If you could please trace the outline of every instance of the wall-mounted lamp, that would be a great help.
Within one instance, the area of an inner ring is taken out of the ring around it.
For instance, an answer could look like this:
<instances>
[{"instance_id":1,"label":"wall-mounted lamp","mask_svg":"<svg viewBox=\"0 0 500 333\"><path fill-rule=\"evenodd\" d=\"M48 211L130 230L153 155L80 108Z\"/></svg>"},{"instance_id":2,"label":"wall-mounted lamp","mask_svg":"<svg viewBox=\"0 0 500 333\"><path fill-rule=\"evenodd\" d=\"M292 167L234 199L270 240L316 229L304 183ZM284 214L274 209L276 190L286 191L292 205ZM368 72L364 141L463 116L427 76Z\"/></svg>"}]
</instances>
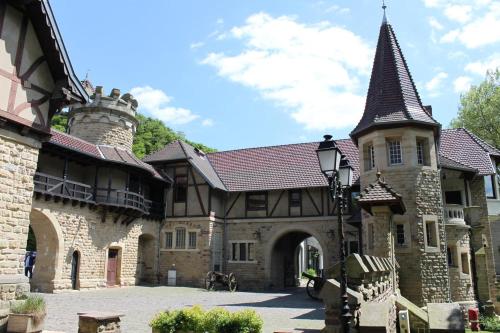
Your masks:
<instances>
[{"instance_id":1,"label":"wall-mounted lamp","mask_svg":"<svg viewBox=\"0 0 500 333\"><path fill-rule=\"evenodd\" d=\"M260 241L261 239L261 232L260 230L256 230L252 235L253 235L254 239Z\"/></svg>"},{"instance_id":2,"label":"wall-mounted lamp","mask_svg":"<svg viewBox=\"0 0 500 333\"><path fill-rule=\"evenodd\" d=\"M333 229L329 229L326 234L327 234L328 237L333 240L335 239L335 231Z\"/></svg>"}]
</instances>

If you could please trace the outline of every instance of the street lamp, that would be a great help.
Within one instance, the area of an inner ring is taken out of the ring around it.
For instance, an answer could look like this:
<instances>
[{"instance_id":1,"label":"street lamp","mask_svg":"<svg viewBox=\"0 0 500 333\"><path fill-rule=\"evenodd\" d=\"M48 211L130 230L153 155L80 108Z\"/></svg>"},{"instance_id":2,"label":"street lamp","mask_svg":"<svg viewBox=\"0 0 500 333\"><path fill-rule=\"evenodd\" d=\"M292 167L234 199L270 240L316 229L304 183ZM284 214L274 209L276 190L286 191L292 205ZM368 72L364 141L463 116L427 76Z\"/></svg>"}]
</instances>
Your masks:
<instances>
[{"instance_id":1,"label":"street lamp","mask_svg":"<svg viewBox=\"0 0 500 333\"><path fill-rule=\"evenodd\" d=\"M347 277L345 263L346 254L344 244L343 216L344 202L343 194L344 190L352 185L353 168L351 167L346 159L342 159L342 155L331 135L324 135L324 141L320 142L318 149L316 150L321 170L328 180L329 191L332 201L337 202L338 230L339 239L340 275L340 282L341 314L340 318L344 333L350 332L350 323L351 315L348 302L347 287Z\"/></svg>"}]
</instances>

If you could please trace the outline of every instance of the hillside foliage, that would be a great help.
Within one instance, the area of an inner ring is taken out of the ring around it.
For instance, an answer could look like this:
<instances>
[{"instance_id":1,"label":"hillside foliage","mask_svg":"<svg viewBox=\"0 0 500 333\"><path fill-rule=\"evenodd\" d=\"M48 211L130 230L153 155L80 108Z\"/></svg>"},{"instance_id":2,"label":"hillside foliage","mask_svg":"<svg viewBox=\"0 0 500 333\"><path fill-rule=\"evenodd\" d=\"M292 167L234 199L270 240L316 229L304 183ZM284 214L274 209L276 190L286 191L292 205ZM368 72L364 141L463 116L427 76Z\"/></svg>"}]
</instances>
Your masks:
<instances>
[{"instance_id":1,"label":"hillside foliage","mask_svg":"<svg viewBox=\"0 0 500 333\"><path fill-rule=\"evenodd\" d=\"M217 150L206 146L200 143L193 142L187 139L186 138L184 133L176 131L168 127L160 120L145 116L141 114L137 114L136 118L140 121L135 135L132 149L134 154L139 158L142 158L161 149L169 143L177 140L181 140L205 152L213 152ZM51 125L54 129L64 132L67 130L67 112L63 112L53 117Z\"/></svg>"}]
</instances>

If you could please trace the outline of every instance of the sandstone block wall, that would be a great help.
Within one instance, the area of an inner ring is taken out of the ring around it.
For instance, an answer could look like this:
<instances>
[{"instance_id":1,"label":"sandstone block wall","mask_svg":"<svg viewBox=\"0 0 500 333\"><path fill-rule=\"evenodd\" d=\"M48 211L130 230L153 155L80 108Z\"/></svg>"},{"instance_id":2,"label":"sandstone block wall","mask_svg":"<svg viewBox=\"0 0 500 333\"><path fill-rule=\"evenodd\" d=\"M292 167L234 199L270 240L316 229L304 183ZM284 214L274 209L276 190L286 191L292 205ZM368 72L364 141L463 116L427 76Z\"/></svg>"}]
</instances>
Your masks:
<instances>
[{"instance_id":1,"label":"sandstone block wall","mask_svg":"<svg viewBox=\"0 0 500 333\"><path fill-rule=\"evenodd\" d=\"M133 142L133 131L120 122L111 122L98 119L94 120L90 120L83 122L75 122L70 129L70 134L77 137L92 143L119 147L131 151Z\"/></svg>"},{"instance_id":2,"label":"sandstone block wall","mask_svg":"<svg viewBox=\"0 0 500 333\"><path fill-rule=\"evenodd\" d=\"M467 226L460 226L446 225L446 232L448 244L450 248L453 262L449 267L450 290L451 294L451 300L455 302L474 301L474 290L473 285L472 270L470 266L470 249L469 230ZM463 263L461 257L464 253L467 257L469 262ZM465 263L467 267L462 267Z\"/></svg>"},{"instance_id":3,"label":"sandstone block wall","mask_svg":"<svg viewBox=\"0 0 500 333\"><path fill-rule=\"evenodd\" d=\"M119 250L117 282L121 286L134 285L140 278L138 274L138 260L139 237L146 234L155 239L157 238L160 223L150 220L138 219L129 225L113 222L113 216L109 213L105 222L101 222L101 213L97 210L92 210L87 207L74 206L57 202L46 201L42 199L33 201L33 209L39 211L44 217L42 222L48 226L44 233L52 233L58 229L59 233L57 238L60 244L54 253L45 253L56 258L50 263L55 266L52 287L54 292L71 289L71 265L73 252L78 251L80 255L78 289L94 289L106 286L106 274L108 250L112 248ZM37 249L39 257L44 255L43 244L41 249ZM34 289L41 288L48 283L44 280L45 284L33 285ZM157 261L156 257L149 259L152 264ZM35 266L34 276L38 270L43 268Z\"/></svg>"},{"instance_id":4,"label":"sandstone block wall","mask_svg":"<svg viewBox=\"0 0 500 333\"><path fill-rule=\"evenodd\" d=\"M12 134L4 133L0 128L0 255L0 308L9 306L4 301L15 299L16 297L29 291L29 286L24 276L24 258L29 225L29 216L31 209L33 190L33 178L36 168L40 144L36 141Z\"/></svg>"}]
</instances>

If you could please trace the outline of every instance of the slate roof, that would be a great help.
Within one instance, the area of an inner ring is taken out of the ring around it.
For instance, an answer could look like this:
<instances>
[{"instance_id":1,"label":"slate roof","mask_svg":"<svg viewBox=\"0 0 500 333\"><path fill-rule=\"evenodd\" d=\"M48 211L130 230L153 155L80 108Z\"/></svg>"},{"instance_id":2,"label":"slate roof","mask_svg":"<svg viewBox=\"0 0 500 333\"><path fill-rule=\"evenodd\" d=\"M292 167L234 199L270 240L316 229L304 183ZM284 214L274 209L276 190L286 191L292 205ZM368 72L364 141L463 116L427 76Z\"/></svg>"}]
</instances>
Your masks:
<instances>
[{"instance_id":1,"label":"slate roof","mask_svg":"<svg viewBox=\"0 0 500 333\"><path fill-rule=\"evenodd\" d=\"M75 151L93 158L114 163L118 163L141 169L150 173L154 177L163 181L170 181L158 173L154 168L154 167L140 160L131 152L127 150L115 147L104 145L96 145L68 134L52 129L51 130L51 137L50 141L44 144L53 145Z\"/></svg>"},{"instance_id":2,"label":"slate roof","mask_svg":"<svg viewBox=\"0 0 500 333\"><path fill-rule=\"evenodd\" d=\"M161 162L169 162L183 160L187 160L193 167L212 187L223 190L226 190L226 188L209 161L207 155L188 144L182 141L178 140L170 143L160 150L147 156L142 161L150 163Z\"/></svg>"},{"instance_id":3,"label":"slate roof","mask_svg":"<svg viewBox=\"0 0 500 333\"><path fill-rule=\"evenodd\" d=\"M360 206L371 214L371 207L379 205L388 205L394 213L403 214L406 210L403 200L401 195L393 190L381 177L380 171L377 175L377 180L364 189L360 194L358 202Z\"/></svg>"},{"instance_id":4,"label":"slate roof","mask_svg":"<svg viewBox=\"0 0 500 333\"><path fill-rule=\"evenodd\" d=\"M356 141L360 135L375 126L385 126L395 123L408 123L424 125L439 128L439 123L424 109L415 85L394 32L390 24L389 25L384 18L380 30L365 107L363 115L358 124L350 135Z\"/></svg>"},{"instance_id":5,"label":"slate roof","mask_svg":"<svg viewBox=\"0 0 500 333\"><path fill-rule=\"evenodd\" d=\"M478 170L467 166L459 162L453 160L442 155L439 156L440 162L440 166L443 168L457 170L474 173L478 173Z\"/></svg>"},{"instance_id":6,"label":"slate roof","mask_svg":"<svg viewBox=\"0 0 500 333\"><path fill-rule=\"evenodd\" d=\"M440 158L444 157L469 168L476 169L479 175L485 175L494 174L495 170L491 161L491 156L500 158L500 150L488 144L469 131L463 128L451 129L442 130L440 142Z\"/></svg>"}]
</instances>

